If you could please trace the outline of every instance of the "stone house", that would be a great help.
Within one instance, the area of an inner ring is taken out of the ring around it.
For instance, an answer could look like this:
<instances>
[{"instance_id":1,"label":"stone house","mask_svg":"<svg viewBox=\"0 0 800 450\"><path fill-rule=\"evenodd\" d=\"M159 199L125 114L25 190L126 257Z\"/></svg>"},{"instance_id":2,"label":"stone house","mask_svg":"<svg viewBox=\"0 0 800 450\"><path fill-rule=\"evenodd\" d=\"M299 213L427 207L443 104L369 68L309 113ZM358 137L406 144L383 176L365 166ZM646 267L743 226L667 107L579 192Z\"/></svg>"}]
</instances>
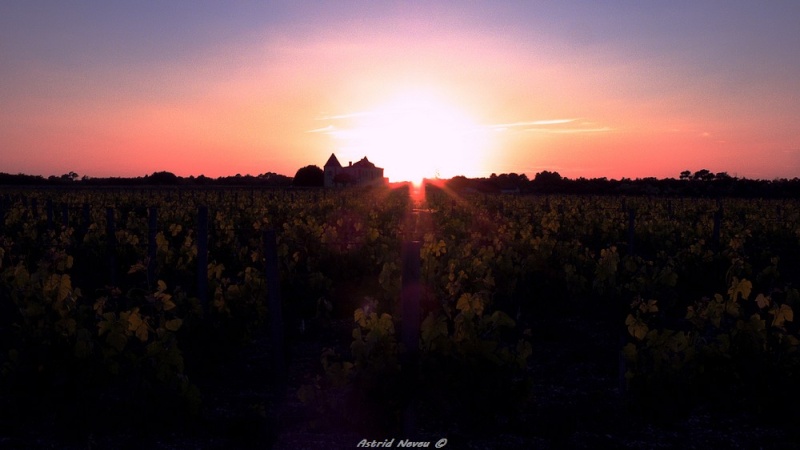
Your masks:
<instances>
[{"instance_id":1,"label":"stone house","mask_svg":"<svg viewBox=\"0 0 800 450\"><path fill-rule=\"evenodd\" d=\"M324 187L330 187L348 185L356 185L379 184L385 183L384 173L384 169L376 166L365 157L355 163L349 162L348 166L342 166L334 154L331 155L324 167Z\"/></svg>"}]
</instances>

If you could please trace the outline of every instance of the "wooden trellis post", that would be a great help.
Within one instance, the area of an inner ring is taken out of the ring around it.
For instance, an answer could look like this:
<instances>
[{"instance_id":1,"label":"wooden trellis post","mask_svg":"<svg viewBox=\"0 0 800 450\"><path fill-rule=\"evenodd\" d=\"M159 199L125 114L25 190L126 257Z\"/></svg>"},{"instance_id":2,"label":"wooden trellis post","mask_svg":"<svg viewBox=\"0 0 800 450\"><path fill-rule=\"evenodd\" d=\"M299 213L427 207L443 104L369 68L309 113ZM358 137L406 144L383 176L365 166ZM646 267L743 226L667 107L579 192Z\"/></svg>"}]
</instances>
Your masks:
<instances>
[{"instance_id":1,"label":"wooden trellis post","mask_svg":"<svg viewBox=\"0 0 800 450\"><path fill-rule=\"evenodd\" d=\"M156 241L157 229L157 207L149 207L148 226L148 255L147 276L147 280L150 287L154 286L155 278L156 257L157 249Z\"/></svg>"},{"instance_id":2,"label":"wooden trellis post","mask_svg":"<svg viewBox=\"0 0 800 450\"><path fill-rule=\"evenodd\" d=\"M405 366L405 370L414 390L415 379L415 372L414 368L419 352L420 326L421 276L420 241L404 241L402 251L401 309L402 316L401 341L405 349L402 360ZM414 436L416 432L416 416L413 405L408 404L405 408L403 416L403 423L404 433L408 436Z\"/></svg>"},{"instance_id":3,"label":"wooden trellis post","mask_svg":"<svg viewBox=\"0 0 800 450\"><path fill-rule=\"evenodd\" d=\"M46 208L47 222L48 228L53 228L53 215L54 217L53 205L52 200L48 198L46 202Z\"/></svg>"},{"instance_id":4,"label":"wooden trellis post","mask_svg":"<svg viewBox=\"0 0 800 450\"><path fill-rule=\"evenodd\" d=\"M208 207L203 205L198 207L197 232L197 286L198 298L205 311L208 311Z\"/></svg>"},{"instance_id":5,"label":"wooden trellis post","mask_svg":"<svg viewBox=\"0 0 800 450\"><path fill-rule=\"evenodd\" d=\"M263 242L265 262L265 279L267 286L267 301L270 318L270 333L273 352L273 360L274 374L277 382L284 383L286 376L285 358L284 347L284 326L282 312L282 302L280 294L279 275L276 234L273 229L264 230L263 237Z\"/></svg>"},{"instance_id":6,"label":"wooden trellis post","mask_svg":"<svg viewBox=\"0 0 800 450\"><path fill-rule=\"evenodd\" d=\"M65 229L68 228L69 224L69 206L67 203L63 203L62 206L62 225Z\"/></svg>"},{"instance_id":7,"label":"wooden trellis post","mask_svg":"<svg viewBox=\"0 0 800 450\"><path fill-rule=\"evenodd\" d=\"M90 210L91 212L89 203L83 203L82 208L82 223L85 228L84 229L88 229L91 219Z\"/></svg>"},{"instance_id":8,"label":"wooden trellis post","mask_svg":"<svg viewBox=\"0 0 800 450\"><path fill-rule=\"evenodd\" d=\"M116 277L116 243L115 215L113 207L106 207L106 223L107 253L109 272L109 278L111 285L116 285L117 280Z\"/></svg>"},{"instance_id":9,"label":"wooden trellis post","mask_svg":"<svg viewBox=\"0 0 800 450\"><path fill-rule=\"evenodd\" d=\"M418 352L420 331L421 270L421 264L420 255L421 245L420 241L407 241L403 243L402 262L402 277L401 300L402 322L402 342L406 350L407 359L413 359Z\"/></svg>"},{"instance_id":10,"label":"wooden trellis post","mask_svg":"<svg viewBox=\"0 0 800 450\"><path fill-rule=\"evenodd\" d=\"M630 209L628 212L628 254L632 256L635 254L635 223L636 213L634 209Z\"/></svg>"},{"instance_id":11,"label":"wooden trellis post","mask_svg":"<svg viewBox=\"0 0 800 450\"><path fill-rule=\"evenodd\" d=\"M723 212L721 206L714 214L714 220L712 240L713 244L717 250L720 246L720 239L721 223Z\"/></svg>"}]
</instances>

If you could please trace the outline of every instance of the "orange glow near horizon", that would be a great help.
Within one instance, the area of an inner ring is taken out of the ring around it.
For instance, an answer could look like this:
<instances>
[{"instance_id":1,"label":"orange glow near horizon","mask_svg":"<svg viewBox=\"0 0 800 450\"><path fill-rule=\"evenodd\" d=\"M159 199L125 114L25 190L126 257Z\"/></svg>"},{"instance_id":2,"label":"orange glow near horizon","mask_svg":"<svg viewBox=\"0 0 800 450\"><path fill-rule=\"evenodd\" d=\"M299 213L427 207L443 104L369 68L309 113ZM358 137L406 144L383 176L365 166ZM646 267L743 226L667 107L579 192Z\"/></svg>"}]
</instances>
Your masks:
<instances>
[{"instance_id":1,"label":"orange glow near horizon","mask_svg":"<svg viewBox=\"0 0 800 450\"><path fill-rule=\"evenodd\" d=\"M484 127L480 126L463 111L440 100L436 93L425 90L404 91L373 109L325 118L332 123L316 131L331 135L338 154L357 159L363 154L385 169L385 175L391 182L410 181L419 186L423 178L442 177L446 178L463 174L473 175L482 171L489 146L489 133Z\"/></svg>"},{"instance_id":2,"label":"orange glow near horizon","mask_svg":"<svg viewBox=\"0 0 800 450\"><path fill-rule=\"evenodd\" d=\"M61 18L76 13L66 4L52 4L50 16L22 3L0 14L0 42L28 43L6 47L0 67L0 171L48 176L73 172L91 177L136 177L159 171L214 177L272 172L292 176L304 165L322 166L333 152L343 164L367 157L393 181L420 182L421 178L479 177L512 172L533 177L541 171L558 171L563 177L657 178L678 177L681 171L706 169L751 178L800 177L800 139L795 122L800 110L796 97L800 70L790 44L800 35L783 6L771 5L782 26L721 35L713 45L695 45L714 35L706 21L723 17L688 14L675 24L691 22L696 36L675 42L669 21L635 8L604 17L592 2L582 8L518 2L453 7L445 4L393 5L371 2L367 12L352 5L287 5L277 9L269 2L255 2L247 6L198 8L195 15L161 13L168 3L143 8L151 13L122 15L110 7L69 21ZM737 50L759 48L748 65ZM128 27L105 26L129 19ZM654 28L662 32L641 34L637 30ZM727 62L719 55L738 55Z\"/></svg>"}]
</instances>

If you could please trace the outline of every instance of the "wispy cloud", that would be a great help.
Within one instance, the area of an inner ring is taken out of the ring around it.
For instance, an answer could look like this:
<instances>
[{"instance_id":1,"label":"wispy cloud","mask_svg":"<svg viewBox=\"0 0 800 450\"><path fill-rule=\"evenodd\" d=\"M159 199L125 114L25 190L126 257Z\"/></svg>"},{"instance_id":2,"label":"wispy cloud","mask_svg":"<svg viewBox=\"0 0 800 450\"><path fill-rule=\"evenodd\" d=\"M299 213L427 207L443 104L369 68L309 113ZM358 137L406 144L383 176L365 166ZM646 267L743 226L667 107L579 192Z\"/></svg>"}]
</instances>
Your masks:
<instances>
[{"instance_id":1,"label":"wispy cloud","mask_svg":"<svg viewBox=\"0 0 800 450\"><path fill-rule=\"evenodd\" d=\"M577 119L552 119L550 120L546 120L524 121L500 124L491 125L490 127L496 129L523 128L534 127L538 126L551 125L555 125L569 123L573 122Z\"/></svg>"},{"instance_id":2,"label":"wispy cloud","mask_svg":"<svg viewBox=\"0 0 800 450\"><path fill-rule=\"evenodd\" d=\"M560 129L540 128L529 128L524 131L533 132L540 132L556 134L566 134L589 133L596 133L609 132L614 130L609 127L596 127L594 128L564 128Z\"/></svg>"},{"instance_id":3,"label":"wispy cloud","mask_svg":"<svg viewBox=\"0 0 800 450\"><path fill-rule=\"evenodd\" d=\"M329 125L327 126L310 130L307 130L306 133L330 133L335 131L336 129L333 125Z\"/></svg>"},{"instance_id":4,"label":"wispy cloud","mask_svg":"<svg viewBox=\"0 0 800 450\"><path fill-rule=\"evenodd\" d=\"M317 117L316 120L343 120L355 118L375 115L377 113L373 111L361 111L357 112L332 115Z\"/></svg>"},{"instance_id":5,"label":"wispy cloud","mask_svg":"<svg viewBox=\"0 0 800 450\"><path fill-rule=\"evenodd\" d=\"M350 137L355 135L373 132L386 132L397 133L405 130L430 132L436 128L451 133L468 133L485 132L488 127L483 125L461 122L434 109L406 107L397 107L383 110L335 114L316 117L315 121L328 122L328 125L308 130L305 133L316 133L327 134L339 137Z\"/></svg>"},{"instance_id":6,"label":"wispy cloud","mask_svg":"<svg viewBox=\"0 0 800 450\"><path fill-rule=\"evenodd\" d=\"M578 118L557 118L553 119L523 120L512 122L493 124L478 124L466 126L462 124L454 127L452 123L446 125L451 132L468 133L484 132L488 130L499 132L527 133L565 134L598 133L612 132L612 128L590 121L582 120ZM381 111L360 111L348 113L334 114L317 117L315 120L332 122L345 121L367 117L385 116L384 119L391 118L396 115L401 118L408 112L402 108ZM358 129L345 126L329 125L310 130L306 133L316 133L327 134L340 138L346 138L358 134ZM394 131L398 131L394 127L403 128L403 121L399 120L397 124L392 126ZM415 122L412 126L419 126ZM387 120L387 124L393 120Z\"/></svg>"},{"instance_id":7,"label":"wispy cloud","mask_svg":"<svg viewBox=\"0 0 800 450\"><path fill-rule=\"evenodd\" d=\"M489 125L488 128L497 131L530 132L558 134L589 133L596 133L613 131L612 128L605 126L598 126L593 122L583 122L577 123L578 119L570 118L568 119L551 119L513 122L509 123Z\"/></svg>"},{"instance_id":8,"label":"wispy cloud","mask_svg":"<svg viewBox=\"0 0 800 450\"><path fill-rule=\"evenodd\" d=\"M356 137L359 135L359 131L355 129L348 128L344 128L336 127L332 125L328 125L328 126L310 130L307 130L306 133L322 134L329 135L335 138L340 139L346 139Z\"/></svg>"}]
</instances>

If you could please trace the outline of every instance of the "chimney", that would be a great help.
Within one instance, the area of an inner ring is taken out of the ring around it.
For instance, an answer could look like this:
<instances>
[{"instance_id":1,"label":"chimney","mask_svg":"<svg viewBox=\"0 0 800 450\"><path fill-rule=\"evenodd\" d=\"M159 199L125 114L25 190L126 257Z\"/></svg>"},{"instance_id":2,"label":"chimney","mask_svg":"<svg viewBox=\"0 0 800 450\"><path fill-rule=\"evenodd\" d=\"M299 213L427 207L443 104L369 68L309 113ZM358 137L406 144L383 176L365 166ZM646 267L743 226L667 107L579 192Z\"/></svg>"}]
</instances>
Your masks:
<instances>
[{"instance_id":1,"label":"chimney","mask_svg":"<svg viewBox=\"0 0 800 450\"><path fill-rule=\"evenodd\" d=\"M349 166L352 166L352 161L349 161Z\"/></svg>"}]
</instances>

